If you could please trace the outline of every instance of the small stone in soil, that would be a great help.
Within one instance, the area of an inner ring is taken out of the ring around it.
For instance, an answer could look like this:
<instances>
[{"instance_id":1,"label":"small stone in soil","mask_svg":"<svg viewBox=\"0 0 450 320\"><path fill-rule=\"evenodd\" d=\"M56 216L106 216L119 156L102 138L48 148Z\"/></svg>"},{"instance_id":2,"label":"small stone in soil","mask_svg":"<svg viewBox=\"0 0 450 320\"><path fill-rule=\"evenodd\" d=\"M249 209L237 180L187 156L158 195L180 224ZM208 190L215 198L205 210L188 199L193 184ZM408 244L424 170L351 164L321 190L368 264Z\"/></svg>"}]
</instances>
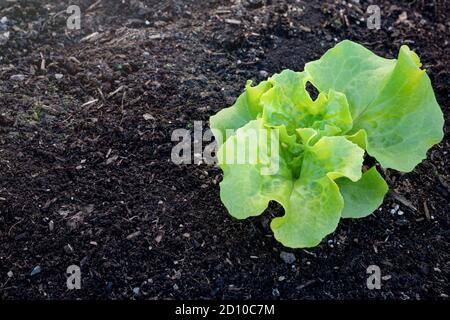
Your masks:
<instances>
[{"instance_id":1,"label":"small stone in soil","mask_svg":"<svg viewBox=\"0 0 450 320\"><path fill-rule=\"evenodd\" d=\"M397 204L393 207L394 208L389 211L391 212L389 213L394 214L398 211L400 206Z\"/></svg>"},{"instance_id":2,"label":"small stone in soil","mask_svg":"<svg viewBox=\"0 0 450 320\"><path fill-rule=\"evenodd\" d=\"M41 266L37 265L38 266L35 266L31 272L31 274L29 275L34 276L38 274L41 273L42 269Z\"/></svg>"},{"instance_id":3,"label":"small stone in soil","mask_svg":"<svg viewBox=\"0 0 450 320\"><path fill-rule=\"evenodd\" d=\"M259 75L263 78L267 78L269 74L267 71L263 70L262 69L259 73Z\"/></svg>"},{"instance_id":4,"label":"small stone in soil","mask_svg":"<svg viewBox=\"0 0 450 320\"><path fill-rule=\"evenodd\" d=\"M10 32L8 31L4 32L0 32L0 45L3 45L7 43L10 37Z\"/></svg>"},{"instance_id":5,"label":"small stone in soil","mask_svg":"<svg viewBox=\"0 0 450 320\"><path fill-rule=\"evenodd\" d=\"M155 120L155 119L151 114L147 113L146 112L143 116L144 120L148 121L149 120Z\"/></svg>"},{"instance_id":6,"label":"small stone in soil","mask_svg":"<svg viewBox=\"0 0 450 320\"><path fill-rule=\"evenodd\" d=\"M8 277L11 278L14 276L13 272L11 271L10 270L7 274Z\"/></svg>"},{"instance_id":7,"label":"small stone in soil","mask_svg":"<svg viewBox=\"0 0 450 320\"><path fill-rule=\"evenodd\" d=\"M160 243L163 237L163 234L159 234L155 237L155 241L158 243Z\"/></svg>"},{"instance_id":8,"label":"small stone in soil","mask_svg":"<svg viewBox=\"0 0 450 320\"><path fill-rule=\"evenodd\" d=\"M273 288L272 293L273 296L275 297L279 297L280 295L280 293L278 289L277 288Z\"/></svg>"},{"instance_id":9,"label":"small stone in soil","mask_svg":"<svg viewBox=\"0 0 450 320\"><path fill-rule=\"evenodd\" d=\"M11 81L21 81L25 80L25 75L19 74L15 74L17 75L12 75L10 78Z\"/></svg>"},{"instance_id":10,"label":"small stone in soil","mask_svg":"<svg viewBox=\"0 0 450 320\"><path fill-rule=\"evenodd\" d=\"M286 263L289 264L293 264L296 260L296 258L294 254L282 251L280 254L280 258Z\"/></svg>"}]
</instances>

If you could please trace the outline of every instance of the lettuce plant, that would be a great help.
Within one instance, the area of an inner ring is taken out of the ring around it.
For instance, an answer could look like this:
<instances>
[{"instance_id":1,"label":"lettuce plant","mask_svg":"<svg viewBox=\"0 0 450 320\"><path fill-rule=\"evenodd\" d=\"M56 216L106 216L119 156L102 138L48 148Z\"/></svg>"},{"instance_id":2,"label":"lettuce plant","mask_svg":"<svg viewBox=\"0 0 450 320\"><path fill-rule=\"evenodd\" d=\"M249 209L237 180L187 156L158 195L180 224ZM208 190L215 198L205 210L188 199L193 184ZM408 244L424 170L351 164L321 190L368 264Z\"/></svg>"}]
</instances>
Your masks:
<instances>
[{"instance_id":1,"label":"lettuce plant","mask_svg":"<svg viewBox=\"0 0 450 320\"><path fill-rule=\"evenodd\" d=\"M217 155L224 176L220 186L221 199L231 215L239 219L262 214L271 201L276 201L284 207L285 214L272 220L271 225L275 238L285 246L293 248L312 247L318 245L323 238L335 230L341 218L361 218L370 214L381 205L389 188L375 166L364 171L363 162L365 152L377 160L382 167L410 173L426 156L427 151L443 139L443 116L434 94L429 77L421 67L419 57L406 46L402 46L397 59L386 59L378 56L357 43L345 40L326 52L320 59L306 64L303 72L285 70L254 86L248 81L245 91L231 107L222 110L210 118L210 124L219 147ZM235 161L236 155L228 150L248 150L257 148L258 154L252 161ZM265 138L259 139L260 131L277 132L277 139L269 139L277 148L269 148ZM319 91L317 98L312 99L306 88L308 81ZM276 170L268 175L262 169L275 165Z\"/></svg>"}]
</instances>

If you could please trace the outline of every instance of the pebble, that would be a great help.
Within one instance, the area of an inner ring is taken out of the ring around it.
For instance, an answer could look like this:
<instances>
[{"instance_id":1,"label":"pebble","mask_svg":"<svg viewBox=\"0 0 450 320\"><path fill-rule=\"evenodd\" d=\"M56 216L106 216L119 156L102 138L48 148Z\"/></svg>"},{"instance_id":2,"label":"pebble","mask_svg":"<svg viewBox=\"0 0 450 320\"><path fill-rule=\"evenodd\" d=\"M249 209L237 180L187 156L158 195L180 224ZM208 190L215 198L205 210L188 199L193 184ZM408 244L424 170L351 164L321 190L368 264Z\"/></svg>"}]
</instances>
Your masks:
<instances>
[{"instance_id":1,"label":"pebble","mask_svg":"<svg viewBox=\"0 0 450 320\"><path fill-rule=\"evenodd\" d=\"M38 274L41 273L42 269L41 266L37 265L38 266L35 266L31 272L31 274L29 275L34 276Z\"/></svg>"},{"instance_id":2,"label":"pebble","mask_svg":"<svg viewBox=\"0 0 450 320\"><path fill-rule=\"evenodd\" d=\"M14 276L13 272L11 271L10 270L7 274L8 277L11 278Z\"/></svg>"},{"instance_id":3,"label":"pebble","mask_svg":"<svg viewBox=\"0 0 450 320\"><path fill-rule=\"evenodd\" d=\"M163 234L159 233L161 234L159 234L155 237L155 241L158 243L160 243L163 237Z\"/></svg>"},{"instance_id":4,"label":"pebble","mask_svg":"<svg viewBox=\"0 0 450 320\"><path fill-rule=\"evenodd\" d=\"M140 293L140 288L139 287L135 287L134 289L133 287L133 291L134 295L138 296Z\"/></svg>"},{"instance_id":5,"label":"pebble","mask_svg":"<svg viewBox=\"0 0 450 320\"><path fill-rule=\"evenodd\" d=\"M63 74L57 73L56 75L55 73L55 78L58 80L62 79L64 76Z\"/></svg>"},{"instance_id":6,"label":"pebble","mask_svg":"<svg viewBox=\"0 0 450 320\"><path fill-rule=\"evenodd\" d=\"M10 78L11 81L21 81L25 80L25 75L19 74L15 74L17 75L12 75Z\"/></svg>"},{"instance_id":7,"label":"pebble","mask_svg":"<svg viewBox=\"0 0 450 320\"><path fill-rule=\"evenodd\" d=\"M144 52L143 53L143 57L147 59L150 57L150 53L146 51Z\"/></svg>"},{"instance_id":8,"label":"pebble","mask_svg":"<svg viewBox=\"0 0 450 320\"><path fill-rule=\"evenodd\" d=\"M294 254L282 251L280 254L280 258L286 263L289 264L293 264L296 260L296 258Z\"/></svg>"},{"instance_id":9,"label":"pebble","mask_svg":"<svg viewBox=\"0 0 450 320\"><path fill-rule=\"evenodd\" d=\"M10 32L8 31L4 32L0 32L0 45L3 45L7 43L10 37Z\"/></svg>"},{"instance_id":10,"label":"pebble","mask_svg":"<svg viewBox=\"0 0 450 320\"><path fill-rule=\"evenodd\" d=\"M279 297L280 295L280 293L278 289L277 288L273 288L272 293L273 296L275 297Z\"/></svg>"},{"instance_id":11,"label":"pebble","mask_svg":"<svg viewBox=\"0 0 450 320\"><path fill-rule=\"evenodd\" d=\"M267 71L263 70L261 70L260 72L259 70L259 75L264 78L267 78L269 74Z\"/></svg>"},{"instance_id":12,"label":"pebble","mask_svg":"<svg viewBox=\"0 0 450 320\"><path fill-rule=\"evenodd\" d=\"M149 120L155 120L155 117L153 116L149 113L145 113L141 116L145 119L144 120L148 121Z\"/></svg>"},{"instance_id":13,"label":"pebble","mask_svg":"<svg viewBox=\"0 0 450 320\"><path fill-rule=\"evenodd\" d=\"M173 287L174 290L178 290L179 288L180 287L176 284L174 284Z\"/></svg>"},{"instance_id":14,"label":"pebble","mask_svg":"<svg viewBox=\"0 0 450 320\"><path fill-rule=\"evenodd\" d=\"M397 213L398 209L399 211L400 206L397 204L393 207L394 208L390 210L390 213L393 214Z\"/></svg>"},{"instance_id":15,"label":"pebble","mask_svg":"<svg viewBox=\"0 0 450 320\"><path fill-rule=\"evenodd\" d=\"M49 230L52 231L54 230L54 224L53 220L50 220L49 223Z\"/></svg>"},{"instance_id":16,"label":"pebble","mask_svg":"<svg viewBox=\"0 0 450 320\"><path fill-rule=\"evenodd\" d=\"M10 37L10 33L8 30L8 18L5 16L0 19L0 45L2 45L6 44Z\"/></svg>"}]
</instances>

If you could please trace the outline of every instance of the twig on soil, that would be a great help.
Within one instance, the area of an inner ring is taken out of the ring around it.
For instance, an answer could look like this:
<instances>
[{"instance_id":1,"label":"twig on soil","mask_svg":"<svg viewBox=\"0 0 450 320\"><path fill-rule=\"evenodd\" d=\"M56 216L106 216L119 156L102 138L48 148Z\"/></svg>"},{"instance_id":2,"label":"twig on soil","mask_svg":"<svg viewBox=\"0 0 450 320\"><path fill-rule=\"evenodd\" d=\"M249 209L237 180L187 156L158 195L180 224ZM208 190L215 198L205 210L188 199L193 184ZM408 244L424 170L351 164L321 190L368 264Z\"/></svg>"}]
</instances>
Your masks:
<instances>
[{"instance_id":1,"label":"twig on soil","mask_svg":"<svg viewBox=\"0 0 450 320\"><path fill-rule=\"evenodd\" d=\"M414 211L418 211L416 207L409 201L403 197L397 194L395 191L391 190L390 193L396 200L400 202L407 207Z\"/></svg>"},{"instance_id":2,"label":"twig on soil","mask_svg":"<svg viewBox=\"0 0 450 320\"><path fill-rule=\"evenodd\" d=\"M225 22L229 24L236 25L240 25L241 23L241 21L234 19L225 19Z\"/></svg>"},{"instance_id":3,"label":"twig on soil","mask_svg":"<svg viewBox=\"0 0 450 320\"><path fill-rule=\"evenodd\" d=\"M95 103L98 102L98 99L94 99L94 100L89 101L83 104L82 107L85 107Z\"/></svg>"},{"instance_id":4,"label":"twig on soil","mask_svg":"<svg viewBox=\"0 0 450 320\"><path fill-rule=\"evenodd\" d=\"M124 87L123 85L121 86L114 91L108 94L108 98L109 98L113 96L123 89Z\"/></svg>"},{"instance_id":5,"label":"twig on soil","mask_svg":"<svg viewBox=\"0 0 450 320\"><path fill-rule=\"evenodd\" d=\"M102 35L98 33L100 32L95 32L81 39L80 42L93 41L98 40L101 36Z\"/></svg>"},{"instance_id":6,"label":"twig on soil","mask_svg":"<svg viewBox=\"0 0 450 320\"><path fill-rule=\"evenodd\" d=\"M99 87L97 87L97 91L98 91L102 100L105 101L106 100L102 91Z\"/></svg>"},{"instance_id":7,"label":"twig on soil","mask_svg":"<svg viewBox=\"0 0 450 320\"><path fill-rule=\"evenodd\" d=\"M97 1L87 8L86 12L89 12L95 9L102 1L103 0L99 0Z\"/></svg>"},{"instance_id":8,"label":"twig on soil","mask_svg":"<svg viewBox=\"0 0 450 320\"><path fill-rule=\"evenodd\" d=\"M11 232L15 226L21 223L24 219L23 218L19 220L19 221L12 225L8 232L8 236L11 236Z\"/></svg>"},{"instance_id":9,"label":"twig on soil","mask_svg":"<svg viewBox=\"0 0 450 320\"><path fill-rule=\"evenodd\" d=\"M51 16L50 15L50 19L53 23L57 17L61 15L66 13L66 10L62 10L56 13Z\"/></svg>"},{"instance_id":10,"label":"twig on soil","mask_svg":"<svg viewBox=\"0 0 450 320\"><path fill-rule=\"evenodd\" d=\"M73 56L71 56L67 59L70 61L72 61L79 65L81 65L81 63L78 59Z\"/></svg>"},{"instance_id":11,"label":"twig on soil","mask_svg":"<svg viewBox=\"0 0 450 320\"><path fill-rule=\"evenodd\" d=\"M296 287L297 290L301 290L315 283L317 281L315 280L310 280L306 282L305 283L300 285Z\"/></svg>"},{"instance_id":12,"label":"twig on soil","mask_svg":"<svg viewBox=\"0 0 450 320\"><path fill-rule=\"evenodd\" d=\"M45 71L46 67L46 61L44 55L43 56L42 52L40 52L41 62L40 69L43 71Z\"/></svg>"},{"instance_id":13,"label":"twig on soil","mask_svg":"<svg viewBox=\"0 0 450 320\"><path fill-rule=\"evenodd\" d=\"M428 207L426 201L423 202L425 217L426 215L427 220L430 220L431 218Z\"/></svg>"},{"instance_id":14,"label":"twig on soil","mask_svg":"<svg viewBox=\"0 0 450 320\"><path fill-rule=\"evenodd\" d=\"M124 111L124 102L126 95L126 91L124 91L122 96L121 103L121 112L123 115Z\"/></svg>"}]
</instances>

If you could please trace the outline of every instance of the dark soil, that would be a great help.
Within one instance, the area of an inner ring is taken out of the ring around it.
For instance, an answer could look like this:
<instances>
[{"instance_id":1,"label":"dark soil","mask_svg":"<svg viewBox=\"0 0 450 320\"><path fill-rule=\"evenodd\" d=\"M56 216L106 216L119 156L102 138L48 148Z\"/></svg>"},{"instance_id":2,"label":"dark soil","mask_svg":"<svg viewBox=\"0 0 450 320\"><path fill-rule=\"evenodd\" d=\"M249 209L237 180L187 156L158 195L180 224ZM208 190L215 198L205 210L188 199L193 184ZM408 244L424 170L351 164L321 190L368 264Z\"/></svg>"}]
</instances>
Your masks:
<instances>
[{"instance_id":1,"label":"dark soil","mask_svg":"<svg viewBox=\"0 0 450 320\"><path fill-rule=\"evenodd\" d=\"M82 12L82 30L69 31L66 27L68 1L16 0L0 6L0 18L6 16L11 38L0 47L0 299L182 299L246 299L412 299L447 298L450 294L450 208L449 65L450 6L448 1L277 1L273 0L211 1L153 0L69 1L80 5ZM364 219L342 221L338 229L317 247L309 250L290 250L275 241L267 224L268 217L281 213L274 205L260 218L238 221L229 216L219 199L220 169L205 165L174 165L170 159L172 130L192 127L193 120L204 120L232 102L242 92L246 79L258 81L285 68L302 70L305 62L318 58L339 40L354 39L382 56L394 57L403 43L418 52L432 80L436 95L447 119L445 139L430 151L428 158L411 173L384 172L392 191L377 214ZM363 20L368 4L380 4L382 26L380 30L369 30ZM68 291L66 285L66 269L73 263L82 267L82 290ZM368 265L379 265L383 278L381 290L369 290L366 285ZM288 265L279 257L282 251L294 253L296 262ZM99 35L87 40L81 39L95 32Z\"/></svg>"}]
</instances>

